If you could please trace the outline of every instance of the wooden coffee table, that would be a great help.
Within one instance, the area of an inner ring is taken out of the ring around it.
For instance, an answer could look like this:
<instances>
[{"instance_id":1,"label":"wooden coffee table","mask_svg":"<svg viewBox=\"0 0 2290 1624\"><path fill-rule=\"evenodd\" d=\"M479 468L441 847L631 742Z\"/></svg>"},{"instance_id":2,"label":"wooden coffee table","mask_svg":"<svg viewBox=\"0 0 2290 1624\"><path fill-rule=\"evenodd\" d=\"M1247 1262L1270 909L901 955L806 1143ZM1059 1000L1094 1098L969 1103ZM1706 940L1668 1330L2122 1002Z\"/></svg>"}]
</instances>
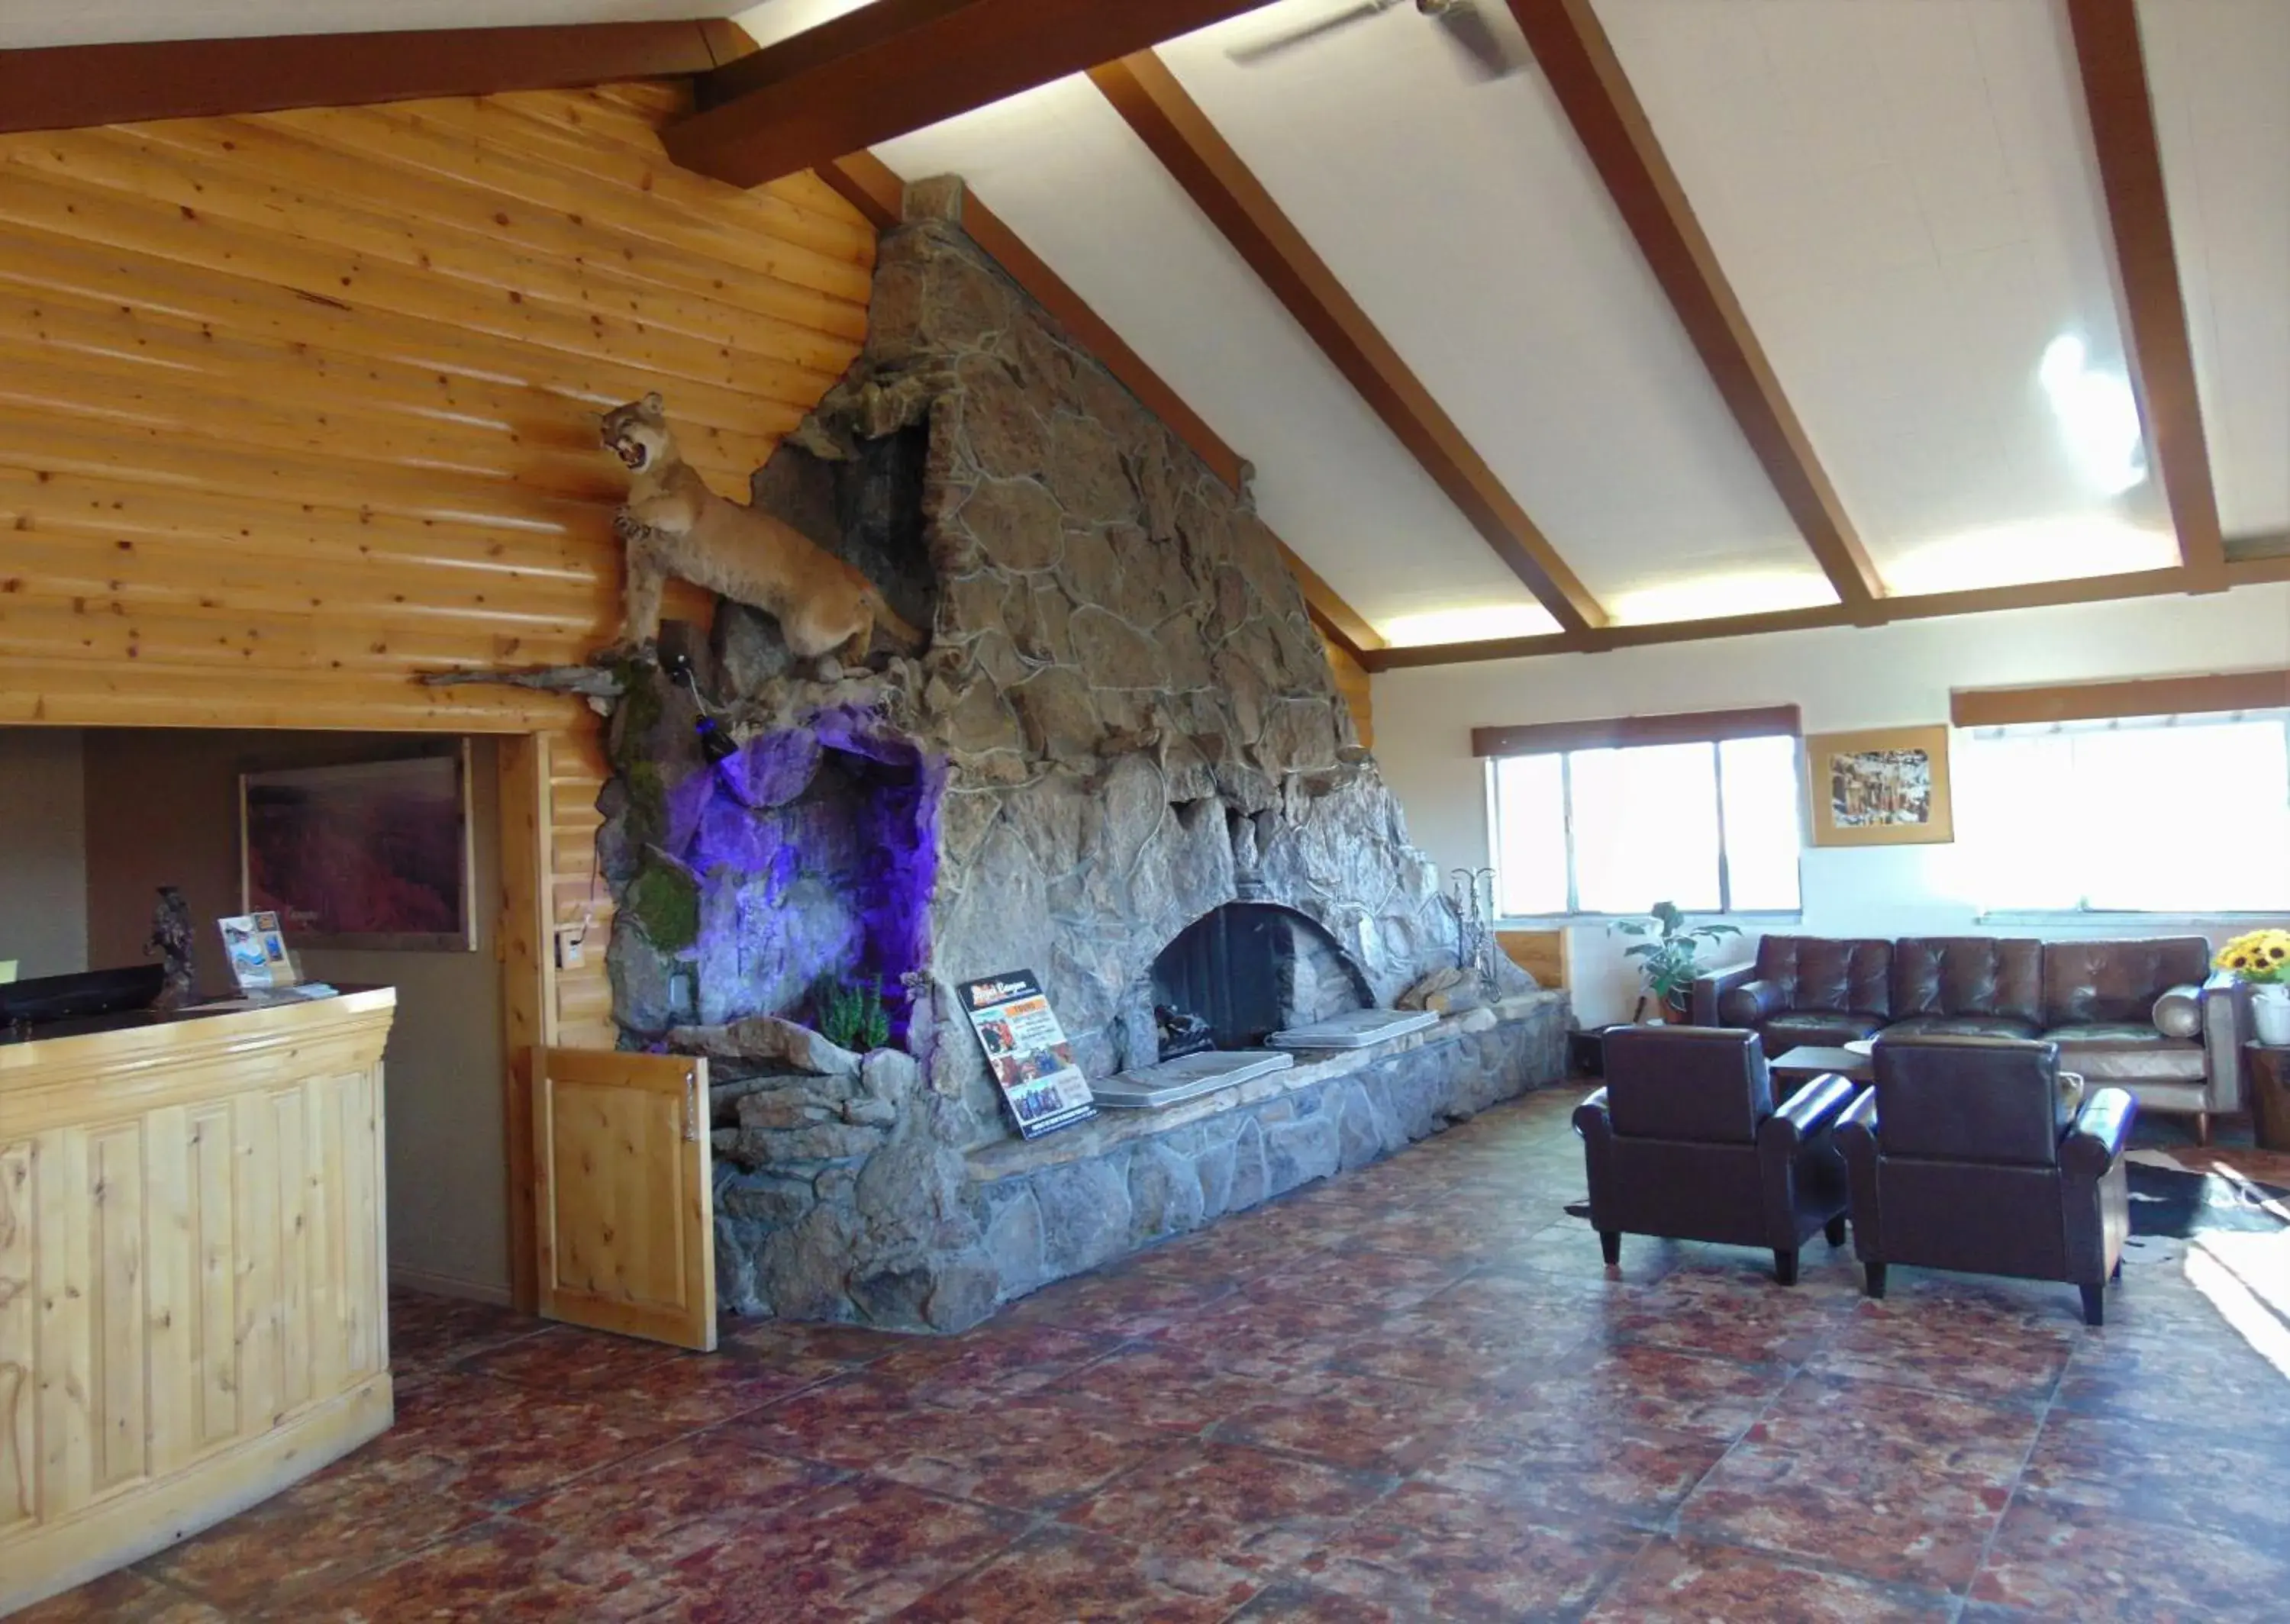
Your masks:
<instances>
[{"instance_id":1,"label":"wooden coffee table","mask_svg":"<svg viewBox=\"0 0 2290 1624\"><path fill-rule=\"evenodd\" d=\"M1838 1047L1801 1046L1788 1051L1769 1063L1771 1076L1801 1082L1822 1074L1834 1073L1856 1082L1866 1083L1873 1079L1872 1058L1865 1053Z\"/></svg>"}]
</instances>

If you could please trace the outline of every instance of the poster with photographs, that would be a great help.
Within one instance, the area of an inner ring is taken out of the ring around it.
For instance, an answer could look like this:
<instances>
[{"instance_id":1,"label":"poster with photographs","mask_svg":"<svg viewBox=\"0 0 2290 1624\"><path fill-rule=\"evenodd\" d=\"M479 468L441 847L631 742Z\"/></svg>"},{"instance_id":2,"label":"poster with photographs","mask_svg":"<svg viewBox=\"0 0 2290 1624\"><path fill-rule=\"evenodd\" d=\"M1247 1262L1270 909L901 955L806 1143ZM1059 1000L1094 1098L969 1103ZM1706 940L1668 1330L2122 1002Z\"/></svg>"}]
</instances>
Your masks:
<instances>
[{"instance_id":1,"label":"poster with photographs","mask_svg":"<svg viewBox=\"0 0 2290 1624\"><path fill-rule=\"evenodd\" d=\"M1949 843L1953 837L1949 779L1947 728L1942 725L1810 736L1807 740L1814 844L1837 846Z\"/></svg>"},{"instance_id":2,"label":"poster with photographs","mask_svg":"<svg viewBox=\"0 0 2290 1624\"><path fill-rule=\"evenodd\" d=\"M258 992L292 986L299 978L294 962L284 947L279 919L276 911L263 910L247 915L220 917L218 922L233 975L242 992Z\"/></svg>"},{"instance_id":3,"label":"poster with photographs","mask_svg":"<svg viewBox=\"0 0 2290 1624\"><path fill-rule=\"evenodd\" d=\"M1014 1123L1023 1137L1030 1139L1095 1115L1090 1085L1076 1063L1069 1044L1033 972L1020 971L962 984L965 1006Z\"/></svg>"}]
</instances>

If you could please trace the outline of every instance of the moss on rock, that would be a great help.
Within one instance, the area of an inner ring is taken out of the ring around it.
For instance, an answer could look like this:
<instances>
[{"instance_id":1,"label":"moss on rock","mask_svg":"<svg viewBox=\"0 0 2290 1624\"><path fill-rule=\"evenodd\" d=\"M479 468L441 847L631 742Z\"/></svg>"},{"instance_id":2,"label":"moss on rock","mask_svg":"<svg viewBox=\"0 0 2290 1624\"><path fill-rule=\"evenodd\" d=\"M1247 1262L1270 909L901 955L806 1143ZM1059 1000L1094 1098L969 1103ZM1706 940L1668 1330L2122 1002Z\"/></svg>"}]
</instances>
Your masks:
<instances>
[{"instance_id":1,"label":"moss on rock","mask_svg":"<svg viewBox=\"0 0 2290 1624\"><path fill-rule=\"evenodd\" d=\"M627 889L623 905L654 948L664 953L678 953L696 944L700 924L700 892L695 879L675 866L650 858Z\"/></svg>"}]
</instances>

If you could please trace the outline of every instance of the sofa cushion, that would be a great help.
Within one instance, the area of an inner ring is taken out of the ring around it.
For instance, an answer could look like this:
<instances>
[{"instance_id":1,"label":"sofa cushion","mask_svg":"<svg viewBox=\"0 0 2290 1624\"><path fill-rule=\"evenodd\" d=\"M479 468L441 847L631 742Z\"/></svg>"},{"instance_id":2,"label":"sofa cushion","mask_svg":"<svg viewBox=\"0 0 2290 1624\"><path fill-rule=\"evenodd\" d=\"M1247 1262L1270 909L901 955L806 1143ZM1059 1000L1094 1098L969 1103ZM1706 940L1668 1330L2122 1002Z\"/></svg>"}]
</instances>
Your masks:
<instances>
[{"instance_id":1,"label":"sofa cushion","mask_svg":"<svg viewBox=\"0 0 2290 1624\"><path fill-rule=\"evenodd\" d=\"M1993 1014L1919 1014L1893 1022L1884 1029L1884 1036L1955 1036L2035 1039L2042 1030L2035 1020Z\"/></svg>"},{"instance_id":2,"label":"sofa cushion","mask_svg":"<svg viewBox=\"0 0 2290 1624\"><path fill-rule=\"evenodd\" d=\"M1890 1015L1890 980L1893 944L1886 940L1768 934L1760 940L1757 957L1758 978L1781 988L1780 1007L1790 1011L1871 1012L1881 1017Z\"/></svg>"},{"instance_id":3,"label":"sofa cushion","mask_svg":"<svg viewBox=\"0 0 2290 1624\"><path fill-rule=\"evenodd\" d=\"M2150 1023L2155 1002L2172 987L2205 981L2209 971L2209 947L2201 936L2130 940L2051 941L2045 944L2043 1020L2047 1027L2110 1023Z\"/></svg>"},{"instance_id":4,"label":"sofa cushion","mask_svg":"<svg viewBox=\"0 0 2290 1624\"><path fill-rule=\"evenodd\" d=\"M2038 940L1980 937L1907 938L1896 941L1892 960L1890 1012L1896 1020L1917 1016L2002 1016L2024 1021L2030 1036L2041 1019L2043 944Z\"/></svg>"},{"instance_id":5,"label":"sofa cushion","mask_svg":"<svg viewBox=\"0 0 2290 1624\"><path fill-rule=\"evenodd\" d=\"M1870 1037L1886 1027L1884 1016L1864 1012L1832 1012L1819 1010L1788 1010L1766 1020L1759 1028L1768 1055L1777 1057L1790 1048L1799 1046L1838 1046L1849 1041Z\"/></svg>"},{"instance_id":6,"label":"sofa cushion","mask_svg":"<svg viewBox=\"0 0 2290 1624\"><path fill-rule=\"evenodd\" d=\"M2043 1036L2059 1045L2062 1067L2083 1074L2092 1084L2134 1080L2199 1081L2206 1077L2206 1055L2198 1040L2171 1036L2143 1022L2086 1023L2052 1028Z\"/></svg>"}]
</instances>

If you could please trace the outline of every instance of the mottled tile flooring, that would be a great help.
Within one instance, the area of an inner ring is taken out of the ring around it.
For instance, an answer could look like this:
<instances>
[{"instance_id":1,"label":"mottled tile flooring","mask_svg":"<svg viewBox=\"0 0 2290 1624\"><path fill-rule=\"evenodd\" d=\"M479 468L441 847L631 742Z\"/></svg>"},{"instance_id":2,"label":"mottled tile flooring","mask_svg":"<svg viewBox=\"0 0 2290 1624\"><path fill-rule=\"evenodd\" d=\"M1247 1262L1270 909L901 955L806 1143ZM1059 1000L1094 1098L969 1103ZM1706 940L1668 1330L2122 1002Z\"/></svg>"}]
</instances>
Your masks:
<instances>
[{"instance_id":1,"label":"mottled tile flooring","mask_svg":"<svg viewBox=\"0 0 2290 1624\"><path fill-rule=\"evenodd\" d=\"M737 1331L705 1359L428 1296L393 1303L399 1425L382 1439L251 1513L22 1618L205 1624L216 1620L981 1620L1326 1621L1501 1620L2225 1623L2290 1618L2290 1241L2242 1234L2142 1244L2100 1332L2083 1328L2072 1289L1897 1269L1887 1301L1863 1301L1848 1254L1815 1247L1797 1290L1773 1285L1761 1253L1629 1239L1620 1270L1602 1269L1594 1236L1559 1210L1581 1189L1567 1089L1502 1108L1392 1160L1037 1295L964 1337L941 1340L767 1324ZM2284 1183L2290 1162L2229 1148L2209 1158Z\"/></svg>"}]
</instances>

